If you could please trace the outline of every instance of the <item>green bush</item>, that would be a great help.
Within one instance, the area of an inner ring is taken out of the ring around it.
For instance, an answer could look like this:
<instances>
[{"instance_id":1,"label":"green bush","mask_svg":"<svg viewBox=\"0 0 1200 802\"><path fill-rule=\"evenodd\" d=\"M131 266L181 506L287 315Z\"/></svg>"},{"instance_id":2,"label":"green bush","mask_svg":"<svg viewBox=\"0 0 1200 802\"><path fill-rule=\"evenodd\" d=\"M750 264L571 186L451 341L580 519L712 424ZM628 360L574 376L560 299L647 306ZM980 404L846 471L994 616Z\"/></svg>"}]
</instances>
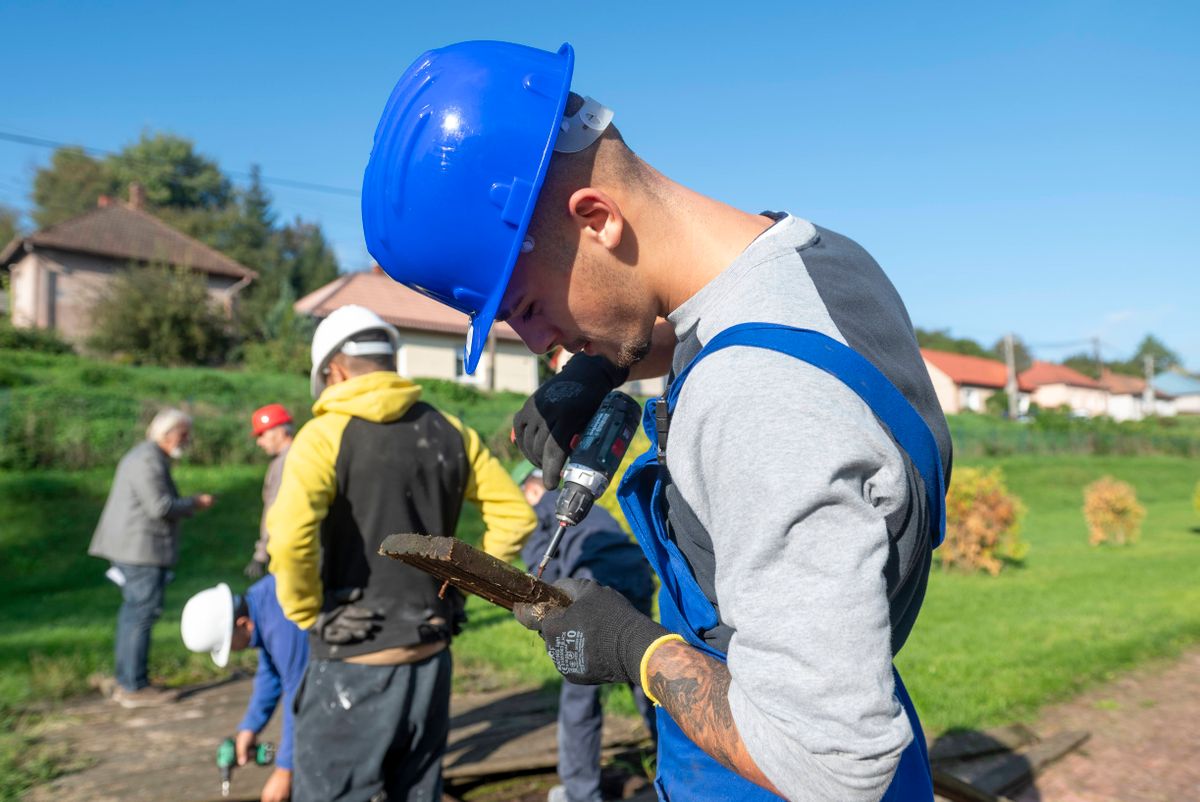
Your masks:
<instances>
[{"instance_id":1,"label":"green bush","mask_svg":"<svg viewBox=\"0 0 1200 802\"><path fill-rule=\"evenodd\" d=\"M72 347L58 336L55 332L39 329L13 327L8 319L0 319L0 349L9 349L25 351L33 351L51 354L64 354L72 352Z\"/></svg>"},{"instance_id":2,"label":"green bush","mask_svg":"<svg viewBox=\"0 0 1200 802\"><path fill-rule=\"evenodd\" d=\"M206 281L202 275L184 268L161 266L133 266L116 274L108 289L100 296L92 310L93 333L88 344L99 352L118 356L136 364L180 365L217 364L225 360L232 343L230 323L208 296Z\"/></svg>"},{"instance_id":3,"label":"green bush","mask_svg":"<svg viewBox=\"0 0 1200 802\"><path fill-rule=\"evenodd\" d=\"M187 462L199 465L253 464L262 458L249 431L250 412L266 403L284 403L300 425L308 419L312 401L306 376L239 370L117 365L70 355L2 351L0 359L0 470L51 468L81 469L112 465L141 438L154 413L166 406L179 406L194 417L194 438ZM525 399L517 393L486 393L451 382L419 379L425 400L476 429L501 460L511 461L516 455L507 442L512 416Z\"/></svg>"}]
</instances>

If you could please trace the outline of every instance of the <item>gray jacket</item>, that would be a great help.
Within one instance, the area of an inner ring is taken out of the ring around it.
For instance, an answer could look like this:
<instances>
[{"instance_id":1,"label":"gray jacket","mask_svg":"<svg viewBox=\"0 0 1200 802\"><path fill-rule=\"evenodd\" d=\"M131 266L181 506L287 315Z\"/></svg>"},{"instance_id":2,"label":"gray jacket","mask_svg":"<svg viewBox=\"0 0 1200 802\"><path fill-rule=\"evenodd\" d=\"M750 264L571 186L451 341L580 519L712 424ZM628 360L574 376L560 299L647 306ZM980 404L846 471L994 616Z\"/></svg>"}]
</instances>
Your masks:
<instances>
[{"instance_id":1,"label":"gray jacket","mask_svg":"<svg viewBox=\"0 0 1200 802\"><path fill-rule=\"evenodd\" d=\"M181 498L170 474L170 463L166 454L154 443L147 440L135 446L119 462L111 489L88 551L90 555L115 562L166 567L174 565L177 559L179 520L196 512L192 498Z\"/></svg>"}]
</instances>

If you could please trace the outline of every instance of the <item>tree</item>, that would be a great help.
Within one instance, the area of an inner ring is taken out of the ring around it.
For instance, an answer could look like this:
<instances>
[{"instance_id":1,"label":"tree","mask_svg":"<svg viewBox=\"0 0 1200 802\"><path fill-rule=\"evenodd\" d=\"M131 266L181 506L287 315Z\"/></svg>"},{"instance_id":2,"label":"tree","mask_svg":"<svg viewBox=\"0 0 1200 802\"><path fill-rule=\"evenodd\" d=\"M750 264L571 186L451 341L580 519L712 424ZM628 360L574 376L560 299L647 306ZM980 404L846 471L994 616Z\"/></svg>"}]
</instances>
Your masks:
<instances>
[{"instance_id":1,"label":"tree","mask_svg":"<svg viewBox=\"0 0 1200 802\"><path fill-rule=\"evenodd\" d=\"M38 228L44 228L82 214L96 207L98 198L103 194L114 194L116 187L111 175L105 165L87 155L81 148L60 148L52 154L50 165L37 171L33 184L33 199L35 207L32 216Z\"/></svg>"},{"instance_id":2,"label":"tree","mask_svg":"<svg viewBox=\"0 0 1200 802\"><path fill-rule=\"evenodd\" d=\"M297 297L305 295L336 279L339 271L336 257L318 224L307 222L298 217L279 232L278 238L282 261L285 266L288 281Z\"/></svg>"},{"instance_id":3,"label":"tree","mask_svg":"<svg viewBox=\"0 0 1200 802\"><path fill-rule=\"evenodd\" d=\"M983 357L991 356L979 343L969 338L956 338L951 335L949 329L943 329L929 330L918 327L914 330L920 347L940 351Z\"/></svg>"},{"instance_id":4,"label":"tree","mask_svg":"<svg viewBox=\"0 0 1200 802\"><path fill-rule=\"evenodd\" d=\"M21 232L20 219L20 212L14 208L4 205L0 205L0 251L9 244L9 242L19 236Z\"/></svg>"},{"instance_id":5,"label":"tree","mask_svg":"<svg viewBox=\"0 0 1200 802\"><path fill-rule=\"evenodd\" d=\"M117 274L94 306L92 312L93 333L88 345L95 350L121 356L133 362L173 365L216 364L224 360L231 345L227 319L214 305L208 294L204 277L196 272L175 266L133 266Z\"/></svg>"},{"instance_id":6,"label":"tree","mask_svg":"<svg viewBox=\"0 0 1200 802\"><path fill-rule=\"evenodd\" d=\"M192 210L198 209L213 210L225 208L233 198L232 184L216 163L196 153L192 141L172 134L160 133L151 134L144 132L139 141L108 157L106 164L119 190L125 191L131 182L136 181L142 184L148 206L157 209Z\"/></svg>"},{"instance_id":7,"label":"tree","mask_svg":"<svg viewBox=\"0 0 1200 802\"><path fill-rule=\"evenodd\" d=\"M1014 335L1013 340L1013 347L1015 368L1018 373L1024 372L1032 367L1033 359L1032 354L1021 338ZM1005 338L1001 337L994 343L988 356L1004 361L1006 357L1005 346Z\"/></svg>"},{"instance_id":8,"label":"tree","mask_svg":"<svg viewBox=\"0 0 1200 802\"><path fill-rule=\"evenodd\" d=\"M1137 348L1131 361L1140 368L1144 363L1145 357L1150 357L1153 361L1155 374L1181 365L1181 360L1177 353L1172 350L1152 334L1147 334Z\"/></svg>"},{"instance_id":9,"label":"tree","mask_svg":"<svg viewBox=\"0 0 1200 802\"><path fill-rule=\"evenodd\" d=\"M1097 380L1101 378L1101 367L1097 363L1094 355L1085 352L1081 352L1067 357L1062 360L1062 364L1078 372Z\"/></svg>"}]
</instances>

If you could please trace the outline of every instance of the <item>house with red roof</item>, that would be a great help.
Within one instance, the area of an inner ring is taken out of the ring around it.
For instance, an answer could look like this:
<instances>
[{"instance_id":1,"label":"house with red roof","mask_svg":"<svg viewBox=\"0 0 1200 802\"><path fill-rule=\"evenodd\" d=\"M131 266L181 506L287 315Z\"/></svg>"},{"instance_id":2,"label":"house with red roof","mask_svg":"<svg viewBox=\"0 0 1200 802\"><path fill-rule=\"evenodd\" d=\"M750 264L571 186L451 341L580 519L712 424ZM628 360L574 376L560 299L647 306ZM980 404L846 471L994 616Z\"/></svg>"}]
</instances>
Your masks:
<instances>
[{"instance_id":1,"label":"house with red roof","mask_svg":"<svg viewBox=\"0 0 1200 802\"><path fill-rule=\"evenodd\" d=\"M230 313L237 295L258 276L254 271L171 226L144 210L144 191L136 183L131 185L128 204L101 196L97 209L11 241L0 250L0 269L10 272L9 313L13 326L51 329L67 340L82 341L91 333L90 309L119 271L152 264L175 265L203 275L210 299Z\"/></svg>"},{"instance_id":2,"label":"house with red roof","mask_svg":"<svg viewBox=\"0 0 1200 802\"><path fill-rule=\"evenodd\" d=\"M951 414L967 411L985 413L988 399L997 392L1006 391L1008 377L1006 365L999 360L922 348L921 352L940 404L945 413ZM1018 410L1023 413L1028 410L1030 386L1018 380Z\"/></svg>"},{"instance_id":3,"label":"house with red roof","mask_svg":"<svg viewBox=\"0 0 1200 802\"><path fill-rule=\"evenodd\" d=\"M1169 417L1177 414L1175 399L1166 393L1150 386L1143 378L1115 373L1107 368L1103 368L1099 384L1109 393L1107 414L1116 421L1139 420L1150 415Z\"/></svg>"},{"instance_id":4,"label":"house with red roof","mask_svg":"<svg viewBox=\"0 0 1200 802\"><path fill-rule=\"evenodd\" d=\"M295 311L321 320L341 306L355 304L372 310L399 330L398 372L407 377L452 380L498 390L532 393L539 385L537 357L528 350L519 336L507 323L496 323L491 330L491 338L474 375L467 375L464 368L463 349L469 322L468 317L391 279L376 265L371 271L347 273L295 302Z\"/></svg>"},{"instance_id":5,"label":"house with red roof","mask_svg":"<svg viewBox=\"0 0 1200 802\"><path fill-rule=\"evenodd\" d=\"M1019 381L1032 387L1031 396L1033 402L1046 409L1054 409L1065 406L1075 415L1086 417L1109 415L1109 392L1099 381L1066 366L1035 360L1030 368L1019 375Z\"/></svg>"}]
</instances>

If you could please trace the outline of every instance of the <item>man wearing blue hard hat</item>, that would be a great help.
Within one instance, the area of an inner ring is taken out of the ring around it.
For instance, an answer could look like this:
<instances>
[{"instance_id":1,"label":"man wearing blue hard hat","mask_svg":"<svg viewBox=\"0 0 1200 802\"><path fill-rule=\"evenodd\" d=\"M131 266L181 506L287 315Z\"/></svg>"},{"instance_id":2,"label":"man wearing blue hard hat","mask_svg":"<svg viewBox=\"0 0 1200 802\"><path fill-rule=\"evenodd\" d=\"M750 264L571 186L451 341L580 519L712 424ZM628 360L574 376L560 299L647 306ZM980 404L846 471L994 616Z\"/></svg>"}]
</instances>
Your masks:
<instances>
[{"instance_id":1,"label":"man wearing blue hard hat","mask_svg":"<svg viewBox=\"0 0 1200 802\"><path fill-rule=\"evenodd\" d=\"M925 591L933 549L942 539L944 494L951 463L950 439L903 302L868 252L845 237L784 212L749 213L693 192L656 171L629 148L602 103L570 93L574 54L567 44L554 53L500 42L466 42L427 52L401 77L380 120L363 187L363 223L370 252L393 278L471 316L465 362L474 370L493 321L506 320L537 353L560 345L577 354L560 374L542 385L515 418L516 442L554 487L572 442L610 390L628 378L671 374L668 392L645 410L652 448L631 467L619 487L622 507L661 583L661 625L633 609L617 592L587 580L557 582L574 600L570 608L539 621L520 608L517 617L539 631L559 671L575 683L638 682L660 708L657 793L668 800L931 800L932 783L919 720L892 661L913 628ZM804 144L772 132L781 157Z\"/></svg>"}]
</instances>

